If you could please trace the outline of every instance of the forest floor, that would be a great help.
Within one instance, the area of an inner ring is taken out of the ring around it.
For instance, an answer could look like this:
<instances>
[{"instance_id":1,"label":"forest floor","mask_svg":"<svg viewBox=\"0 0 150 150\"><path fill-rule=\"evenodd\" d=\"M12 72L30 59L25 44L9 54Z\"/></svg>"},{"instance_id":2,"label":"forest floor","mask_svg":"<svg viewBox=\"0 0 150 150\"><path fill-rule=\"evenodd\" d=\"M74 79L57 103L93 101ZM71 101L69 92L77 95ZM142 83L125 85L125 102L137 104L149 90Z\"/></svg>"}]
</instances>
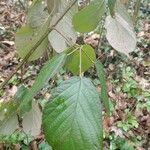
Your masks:
<instances>
[{"instance_id":1,"label":"forest floor","mask_svg":"<svg viewBox=\"0 0 150 150\"><path fill-rule=\"evenodd\" d=\"M144 3L141 9L138 23L136 27L138 44L137 43L137 48L134 52L130 54L130 58L127 58L120 54L119 54L108 45L105 38L101 44L103 45L97 54L104 63L107 75L107 82L108 92L111 103L111 116L109 119L103 112L103 120L105 144L106 149L115 150L150 150L150 20L148 12L143 8L148 5ZM11 1L1 0L0 3L0 83L4 82L10 74L10 73L14 71L21 60L18 58L15 47L15 34L16 30L24 24L25 20L25 13L24 6L20 3ZM35 62L32 64L26 64L25 71L18 71L16 75L14 75L4 89L0 91L0 102L9 101L15 94L19 86L22 82L28 86L31 86L37 73L39 69L39 63ZM100 88L99 82L97 78L93 76L94 70L90 70L90 71L86 73L92 77L94 82L98 89ZM43 98L48 99L49 95L48 92Z\"/></svg>"}]
</instances>

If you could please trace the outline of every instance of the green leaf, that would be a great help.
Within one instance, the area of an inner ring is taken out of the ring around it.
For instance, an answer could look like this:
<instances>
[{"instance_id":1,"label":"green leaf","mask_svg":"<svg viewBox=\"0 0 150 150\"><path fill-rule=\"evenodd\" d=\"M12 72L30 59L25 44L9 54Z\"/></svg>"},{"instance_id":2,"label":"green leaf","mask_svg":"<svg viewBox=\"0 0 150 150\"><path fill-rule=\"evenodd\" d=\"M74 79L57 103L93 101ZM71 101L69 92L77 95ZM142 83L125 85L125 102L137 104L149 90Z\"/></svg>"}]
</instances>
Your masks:
<instances>
[{"instance_id":1,"label":"green leaf","mask_svg":"<svg viewBox=\"0 0 150 150\"><path fill-rule=\"evenodd\" d=\"M109 98L107 93L106 78L103 65L100 61L97 61L95 64L98 77L99 77L101 88L101 94L102 100L106 109L106 110L109 116L110 114L110 109Z\"/></svg>"},{"instance_id":2,"label":"green leaf","mask_svg":"<svg viewBox=\"0 0 150 150\"><path fill-rule=\"evenodd\" d=\"M46 106L44 110L43 119L43 126L44 132L46 139L53 149L58 150L102 150L102 136L103 138L102 123L101 105L99 95L90 80L86 78L73 77L68 80L63 82L57 87L52 92L52 99Z\"/></svg>"},{"instance_id":3,"label":"green leaf","mask_svg":"<svg viewBox=\"0 0 150 150\"><path fill-rule=\"evenodd\" d=\"M81 50L81 71L84 72L90 68L93 64L96 59L96 57L94 49L89 45L80 45L82 46L78 47L76 51L67 57L66 64L67 65L65 65L67 69L73 73L73 74L78 75L80 71L79 72L80 68L79 66L80 64L80 48ZM74 50L73 48L72 51Z\"/></svg>"},{"instance_id":4,"label":"green leaf","mask_svg":"<svg viewBox=\"0 0 150 150\"><path fill-rule=\"evenodd\" d=\"M113 17L115 14L115 8L116 0L108 0L108 5L110 12L111 16Z\"/></svg>"},{"instance_id":5,"label":"green leaf","mask_svg":"<svg viewBox=\"0 0 150 150\"><path fill-rule=\"evenodd\" d=\"M41 70L36 79L33 85L29 91L29 93L28 93L23 97L22 102L19 109L20 109L21 112L22 108L24 111L26 107L24 107L28 104L30 105L30 109L28 106L26 110L27 111L29 111L31 108L31 102L33 98L43 87L47 81L51 78L59 71L63 64L65 60L66 54L60 53L62 54L57 55L48 61L46 63Z\"/></svg>"},{"instance_id":6,"label":"green leaf","mask_svg":"<svg viewBox=\"0 0 150 150\"><path fill-rule=\"evenodd\" d=\"M61 53L61 54L55 56L50 60L46 62L46 63L41 70L36 79L30 91L31 91L32 95L34 95L34 97L37 93L38 92L41 90L48 80L58 73L61 68L62 67L64 63L66 58L66 54L65 53Z\"/></svg>"},{"instance_id":7,"label":"green leaf","mask_svg":"<svg viewBox=\"0 0 150 150\"><path fill-rule=\"evenodd\" d=\"M92 31L97 27L99 22L100 22L105 11L105 4L104 0L96 0L90 3L90 4L74 15L73 20L73 25L76 31L83 33Z\"/></svg>"},{"instance_id":8,"label":"green leaf","mask_svg":"<svg viewBox=\"0 0 150 150\"><path fill-rule=\"evenodd\" d=\"M28 10L27 17L27 23L30 27L35 28L36 28L44 24L46 21L49 15L46 9L44 8L46 8L46 4L44 0L38 0L34 1Z\"/></svg>"},{"instance_id":9,"label":"green leaf","mask_svg":"<svg viewBox=\"0 0 150 150\"><path fill-rule=\"evenodd\" d=\"M4 102L1 104L0 105L0 135L11 135L18 127L19 129L18 120L18 116L17 118L18 110L19 108L22 103L24 96L29 94L29 93L28 89L23 86L21 86L18 90L13 99L8 102ZM22 108L22 112L23 110L24 112L25 108L29 107L27 103L26 103L25 107Z\"/></svg>"},{"instance_id":10,"label":"green leaf","mask_svg":"<svg viewBox=\"0 0 150 150\"><path fill-rule=\"evenodd\" d=\"M15 39L15 42L18 54L21 58L25 58L25 57L38 41L47 33L51 18L50 17L47 21L41 28L37 29L32 29L32 28L28 26L24 26L20 29L17 31ZM48 38L45 38L43 41L37 48L34 52L29 58L28 61L32 61L37 59L42 56L44 52L48 46Z\"/></svg>"}]
</instances>

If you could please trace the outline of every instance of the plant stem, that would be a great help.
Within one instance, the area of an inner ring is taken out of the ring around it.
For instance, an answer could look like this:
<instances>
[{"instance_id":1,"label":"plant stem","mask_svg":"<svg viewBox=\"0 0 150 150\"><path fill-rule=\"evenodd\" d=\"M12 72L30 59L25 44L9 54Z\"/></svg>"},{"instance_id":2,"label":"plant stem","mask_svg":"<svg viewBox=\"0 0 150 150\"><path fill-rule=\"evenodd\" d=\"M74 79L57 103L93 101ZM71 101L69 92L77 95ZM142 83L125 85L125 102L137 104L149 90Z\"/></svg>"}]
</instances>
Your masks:
<instances>
[{"instance_id":1,"label":"plant stem","mask_svg":"<svg viewBox=\"0 0 150 150\"><path fill-rule=\"evenodd\" d=\"M140 7L141 1L142 0L137 0L135 6L133 14L133 23L136 24L138 19L137 20Z\"/></svg>"},{"instance_id":2,"label":"plant stem","mask_svg":"<svg viewBox=\"0 0 150 150\"><path fill-rule=\"evenodd\" d=\"M80 59L79 63L80 61L79 66L79 74L81 79L82 77L82 50L83 46L81 46L79 50L80 52Z\"/></svg>"},{"instance_id":3,"label":"plant stem","mask_svg":"<svg viewBox=\"0 0 150 150\"><path fill-rule=\"evenodd\" d=\"M35 42L35 45L30 49L28 54L27 54L23 60L18 66L15 71L11 73L9 77L0 85L0 91L9 81L17 72L24 64L29 58L37 48L43 41L48 35L51 31L52 33L53 28L55 28L55 27L62 19L67 13L75 4L77 1L78 0L73 0L75 1L72 1L67 9L62 14L53 25L50 26L47 31L41 38L36 44Z\"/></svg>"}]
</instances>

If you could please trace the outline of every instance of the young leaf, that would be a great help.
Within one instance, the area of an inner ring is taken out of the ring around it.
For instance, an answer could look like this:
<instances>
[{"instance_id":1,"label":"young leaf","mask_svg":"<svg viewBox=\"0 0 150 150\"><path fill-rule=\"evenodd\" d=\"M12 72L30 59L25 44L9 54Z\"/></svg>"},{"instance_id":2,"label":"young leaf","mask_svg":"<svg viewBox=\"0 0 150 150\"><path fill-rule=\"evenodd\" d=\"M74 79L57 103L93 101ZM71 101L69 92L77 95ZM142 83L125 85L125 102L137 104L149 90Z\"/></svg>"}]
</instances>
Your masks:
<instances>
[{"instance_id":1,"label":"young leaf","mask_svg":"<svg viewBox=\"0 0 150 150\"><path fill-rule=\"evenodd\" d=\"M126 54L127 55L135 49L136 45L136 36L134 32L132 27L118 14L116 14L115 18L113 18L110 16L109 16L106 18L105 27L107 31L106 37L111 46L118 51Z\"/></svg>"},{"instance_id":2,"label":"young leaf","mask_svg":"<svg viewBox=\"0 0 150 150\"><path fill-rule=\"evenodd\" d=\"M90 80L85 78L74 77L70 79L61 83L57 88L52 91L53 96L51 101L47 104L44 110L43 119L43 124L44 132L46 139L53 149L58 150L102 150L102 139L103 135L102 126L101 106L98 93L97 93L96 89L93 85Z\"/></svg>"},{"instance_id":3,"label":"young leaf","mask_svg":"<svg viewBox=\"0 0 150 150\"><path fill-rule=\"evenodd\" d=\"M50 22L51 18L48 18L47 22L40 28L38 29L32 29L31 27L27 26L25 26L18 30L16 34L15 41L16 46L18 54L21 58L25 58L25 57L29 52L30 49L40 40L43 35L45 35L48 29ZM46 38L37 48L34 52L29 58L28 61L32 61L37 59L42 56L44 52L48 45L48 39Z\"/></svg>"},{"instance_id":4,"label":"young leaf","mask_svg":"<svg viewBox=\"0 0 150 150\"><path fill-rule=\"evenodd\" d=\"M94 49L89 45L81 45L75 52L68 56L66 61L66 65L65 65L67 69L73 73L73 74L78 75L80 73L79 69L80 70L79 68L80 64L80 49L81 49L81 72L82 72L84 72L90 68L93 64L93 63L96 59L96 57ZM73 48L72 52L74 50Z\"/></svg>"},{"instance_id":5,"label":"young leaf","mask_svg":"<svg viewBox=\"0 0 150 150\"><path fill-rule=\"evenodd\" d=\"M39 91L40 90L41 90L47 81L51 78L59 71L63 64L65 60L66 55L62 53L62 54L57 55L50 60L48 61L47 62L43 67L37 77L33 85L28 93L22 98L22 102L19 108L21 110L19 111L24 110L29 111L31 108L31 103L33 98ZM28 103L30 105L30 109L29 107L25 107Z\"/></svg>"},{"instance_id":6,"label":"young leaf","mask_svg":"<svg viewBox=\"0 0 150 150\"><path fill-rule=\"evenodd\" d=\"M41 110L40 109L38 105L38 102L37 104L34 100L32 103L32 108L29 112L25 113L23 119L22 123L23 127L23 130L26 134L31 135L34 137L40 134L41 132L42 116Z\"/></svg>"},{"instance_id":7,"label":"young leaf","mask_svg":"<svg viewBox=\"0 0 150 150\"><path fill-rule=\"evenodd\" d=\"M98 77L99 77L101 88L101 94L102 100L106 109L108 115L110 115L110 111L109 98L107 93L106 78L104 69L103 64L99 61L98 60L95 64Z\"/></svg>"},{"instance_id":8,"label":"young leaf","mask_svg":"<svg viewBox=\"0 0 150 150\"><path fill-rule=\"evenodd\" d=\"M74 30L72 24L72 20L73 16L77 11L78 6L77 3L68 11L68 12L57 25L53 31L49 34L48 38L52 46L57 53L60 53L67 49L68 45L73 45L76 41L77 37L77 33ZM58 13L55 14L52 19L52 22L56 22L55 21L66 8L68 5L68 0L63 0L59 1L60 5L59 3Z\"/></svg>"},{"instance_id":9,"label":"young leaf","mask_svg":"<svg viewBox=\"0 0 150 150\"><path fill-rule=\"evenodd\" d=\"M80 11L76 14L74 15L73 20L73 24L76 31L83 33L93 31L98 25L98 24L102 18L103 15L105 11L105 4L104 0L95 0L93 1L87 6Z\"/></svg>"}]
</instances>

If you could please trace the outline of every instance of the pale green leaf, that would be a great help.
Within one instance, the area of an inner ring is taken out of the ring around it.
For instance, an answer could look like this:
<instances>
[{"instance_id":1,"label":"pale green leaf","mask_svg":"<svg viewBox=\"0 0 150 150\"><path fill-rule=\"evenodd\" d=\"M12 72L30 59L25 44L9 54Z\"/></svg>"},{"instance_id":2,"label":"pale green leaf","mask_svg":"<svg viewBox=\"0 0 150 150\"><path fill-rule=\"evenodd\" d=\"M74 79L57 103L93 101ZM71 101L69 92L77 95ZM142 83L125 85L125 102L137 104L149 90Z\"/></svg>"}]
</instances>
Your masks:
<instances>
[{"instance_id":1,"label":"pale green leaf","mask_svg":"<svg viewBox=\"0 0 150 150\"><path fill-rule=\"evenodd\" d=\"M95 64L98 77L99 77L101 88L101 97L105 107L108 115L110 115L110 110L109 99L107 91L106 81L106 77L103 65L100 61L97 61Z\"/></svg>"},{"instance_id":2,"label":"pale green leaf","mask_svg":"<svg viewBox=\"0 0 150 150\"><path fill-rule=\"evenodd\" d=\"M47 21L41 28L37 29L32 29L32 28L28 26L24 26L20 29L18 30L16 34L15 41L16 46L18 55L22 58L26 58L25 57L34 46L41 38L42 37L47 33L51 18L50 17ZM29 58L28 60L31 61L35 60L42 56L44 52L48 46L48 38L45 38L43 41L37 48L34 52Z\"/></svg>"},{"instance_id":3,"label":"pale green leaf","mask_svg":"<svg viewBox=\"0 0 150 150\"><path fill-rule=\"evenodd\" d=\"M104 0L95 0L93 1L87 6L80 11L74 15L73 20L73 24L76 31L83 33L92 31L99 25L97 24L101 21L103 14L104 16L105 8L105 4Z\"/></svg>"},{"instance_id":4,"label":"pale green leaf","mask_svg":"<svg viewBox=\"0 0 150 150\"><path fill-rule=\"evenodd\" d=\"M63 82L51 92L53 96L50 102L46 106L44 110L43 119L43 125L45 137L48 142L52 147L53 149L58 150L102 150L102 125L101 106L100 102L99 95L90 80L85 78L74 77Z\"/></svg>"},{"instance_id":5,"label":"pale green leaf","mask_svg":"<svg viewBox=\"0 0 150 150\"><path fill-rule=\"evenodd\" d=\"M79 72L80 68L79 69L80 62L80 48L81 50L81 71L84 72L88 70L93 64L96 58L95 52L93 48L89 45L81 45L75 52L68 56L66 61L66 65L65 65L67 69L73 73L73 74L78 75L80 71ZM74 49L71 50L74 51Z\"/></svg>"}]
</instances>

